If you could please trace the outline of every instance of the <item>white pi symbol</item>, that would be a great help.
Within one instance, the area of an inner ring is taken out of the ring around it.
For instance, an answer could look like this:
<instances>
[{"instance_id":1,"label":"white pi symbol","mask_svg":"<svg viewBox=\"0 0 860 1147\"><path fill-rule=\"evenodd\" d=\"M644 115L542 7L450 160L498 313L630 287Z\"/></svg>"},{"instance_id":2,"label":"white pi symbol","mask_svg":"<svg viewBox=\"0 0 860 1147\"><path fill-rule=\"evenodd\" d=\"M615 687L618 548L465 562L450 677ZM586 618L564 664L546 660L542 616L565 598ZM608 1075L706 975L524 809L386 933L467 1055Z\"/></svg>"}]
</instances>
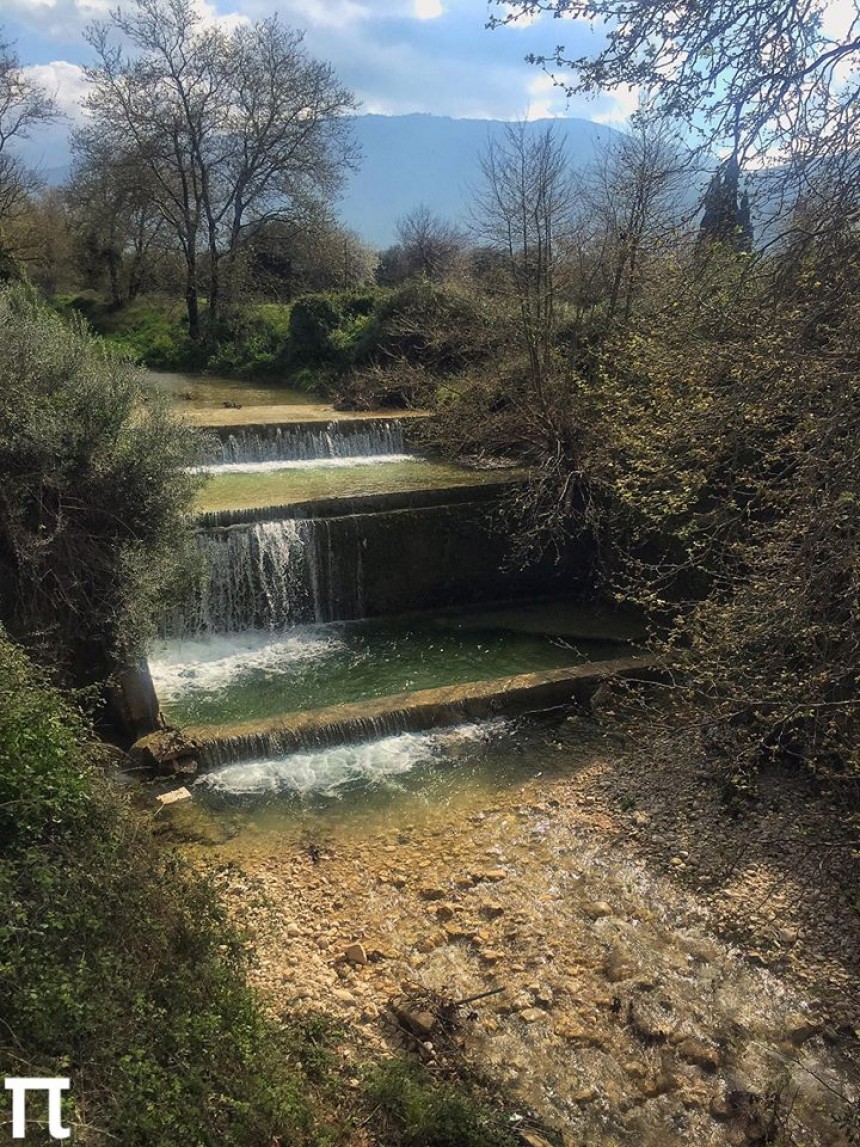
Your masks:
<instances>
[{"instance_id":1,"label":"white pi symbol","mask_svg":"<svg viewBox=\"0 0 860 1147\"><path fill-rule=\"evenodd\" d=\"M5 1089L12 1092L12 1139L22 1139L26 1138L26 1096L28 1091L48 1091L48 1116L50 1136L55 1139L65 1139L71 1136L71 1129L64 1126L62 1122L62 1092L70 1089L70 1080L66 1078L21 1077L17 1078L6 1078L4 1082Z\"/></svg>"}]
</instances>

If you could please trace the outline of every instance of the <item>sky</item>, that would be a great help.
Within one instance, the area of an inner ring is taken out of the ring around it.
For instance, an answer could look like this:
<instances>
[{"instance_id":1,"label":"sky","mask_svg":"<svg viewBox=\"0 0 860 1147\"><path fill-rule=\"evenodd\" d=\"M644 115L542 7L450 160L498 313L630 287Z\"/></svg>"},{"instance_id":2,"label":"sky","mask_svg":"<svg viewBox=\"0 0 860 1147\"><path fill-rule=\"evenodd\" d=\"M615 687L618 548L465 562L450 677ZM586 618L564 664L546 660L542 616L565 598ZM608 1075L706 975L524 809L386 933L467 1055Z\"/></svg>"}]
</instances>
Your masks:
<instances>
[{"instance_id":1,"label":"sky","mask_svg":"<svg viewBox=\"0 0 860 1147\"><path fill-rule=\"evenodd\" d=\"M525 62L526 53L551 51L562 41L570 52L593 50L598 37L588 24L542 18L489 31L486 26L489 15L503 10L487 0L197 0L209 19L229 25L278 13L285 24L306 31L305 46L313 56L330 61L341 80L360 100L360 111L387 115L423 112L462 118L504 119L572 116L620 126L635 108L635 93L627 92L570 100L538 67ZM21 62L48 88L68 117L65 123L43 130L26 145L28 158L46 167L67 163L65 136L79 114L79 102L86 88L82 69L92 58L82 32L93 20L106 19L117 0L2 0L0 7L0 37L13 42Z\"/></svg>"}]
</instances>

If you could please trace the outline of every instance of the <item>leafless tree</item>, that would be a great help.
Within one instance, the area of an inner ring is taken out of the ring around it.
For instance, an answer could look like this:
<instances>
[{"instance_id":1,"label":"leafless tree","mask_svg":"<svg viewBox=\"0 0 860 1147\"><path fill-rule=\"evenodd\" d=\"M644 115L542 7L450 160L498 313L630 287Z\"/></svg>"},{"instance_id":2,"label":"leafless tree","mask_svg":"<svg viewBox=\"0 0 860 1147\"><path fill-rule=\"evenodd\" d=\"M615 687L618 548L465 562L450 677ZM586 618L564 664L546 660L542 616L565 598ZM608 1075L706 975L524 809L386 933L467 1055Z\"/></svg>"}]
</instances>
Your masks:
<instances>
[{"instance_id":1,"label":"leafless tree","mask_svg":"<svg viewBox=\"0 0 860 1147\"><path fill-rule=\"evenodd\" d=\"M134 0L130 9L114 12L111 25L94 24L87 34L98 61L87 73L92 87L87 105L101 131L125 149L131 146L152 175L153 201L176 238L186 263L186 301L191 337L200 336L198 284L204 266L209 328L216 330L222 298L222 262L231 263L246 240L272 220L297 219L320 198L330 198L355 158L346 114L354 108L353 96L339 83L330 65L312 59L303 48L303 33L282 26L277 16L227 32L204 22L192 0ZM135 54L128 55L111 37L118 31Z\"/></svg>"},{"instance_id":2,"label":"leafless tree","mask_svg":"<svg viewBox=\"0 0 860 1147\"><path fill-rule=\"evenodd\" d=\"M558 251L570 227L574 194L564 150L552 126L536 129L522 122L506 126L500 136L492 137L480 161L483 181L474 206L474 232L479 244L503 254L506 282L514 296L519 314L519 336L528 357L530 379L536 400L542 405L546 402L545 385L553 370L557 319Z\"/></svg>"},{"instance_id":3,"label":"leafless tree","mask_svg":"<svg viewBox=\"0 0 860 1147\"><path fill-rule=\"evenodd\" d=\"M402 252L402 260L408 276L417 274L434 281L442 280L452 271L463 249L464 241L462 234L450 223L436 215L425 205L421 204L411 212L397 221L396 230L399 245Z\"/></svg>"},{"instance_id":4,"label":"leafless tree","mask_svg":"<svg viewBox=\"0 0 860 1147\"><path fill-rule=\"evenodd\" d=\"M544 13L572 20L600 21L601 33L595 52L576 57L562 44L530 59L552 73L569 92L595 93L627 86L637 88L656 114L684 123L688 133L698 133L703 150L727 149L742 169L772 167L774 175L766 194L792 207L798 196L838 169L841 183L857 182L860 169L860 6L859 0L762 0L738 3L702 3L686 0L492 0L504 13L490 20L491 27Z\"/></svg>"},{"instance_id":5,"label":"leafless tree","mask_svg":"<svg viewBox=\"0 0 860 1147\"><path fill-rule=\"evenodd\" d=\"M38 178L14 152L15 143L30 136L32 130L54 119L57 114L55 102L43 88L27 76L13 47L0 37L0 225L14 215L39 183Z\"/></svg>"},{"instance_id":6,"label":"leafless tree","mask_svg":"<svg viewBox=\"0 0 860 1147\"><path fill-rule=\"evenodd\" d=\"M579 206L591 222L592 240L600 249L599 261L608 278L608 316L629 323L637 291L646 273L649 257L662 251L674 241L676 230L693 203L690 197L684 202L685 180L690 172L690 160L682 151L674 133L663 124L653 124L643 117L636 120L630 132L614 137L602 147L595 162L580 183Z\"/></svg>"}]
</instances>

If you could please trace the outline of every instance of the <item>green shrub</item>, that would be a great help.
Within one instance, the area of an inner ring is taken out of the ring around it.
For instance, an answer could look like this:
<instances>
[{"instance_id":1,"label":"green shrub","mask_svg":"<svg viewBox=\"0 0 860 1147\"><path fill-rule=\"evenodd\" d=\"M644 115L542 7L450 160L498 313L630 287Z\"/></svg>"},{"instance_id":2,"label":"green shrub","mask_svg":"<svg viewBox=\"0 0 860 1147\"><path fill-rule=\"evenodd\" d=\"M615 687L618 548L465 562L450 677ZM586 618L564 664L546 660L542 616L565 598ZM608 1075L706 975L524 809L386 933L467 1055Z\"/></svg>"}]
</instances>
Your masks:
<instances>
[{"instance_id":1,"label":"green shrub","mask_svg":"<svg viewBox=\"0 0 860 1147\"><path fill-rule=\"evenodd\" d=\"M164 397L144 390L135 371L90 334L80 318L64 321L22 288L0 290L0 482L5 496L0 501L0 619L15 638L26 642L78 686L104 681L117 661L142 649L164 600L183 589L192 549L186 518L200 481L186 470L198 459L202 441L193 430L176 422Z\"/></svg>"},{"instance_id":2,"label":"green shrub","mask_svg":"<svg viewBox=\"0 0 860 1147\"><path fill-rule=\"evenodd\" d=\"M274 1140L293 1146L322 1142L314 1129L326 1121L314 1112L311 1091L325 1075L331 1061L324 1049L329 1030L308 1020L283 1029L266 1020L245 981L245 951L208 883L188 873L174 857L158 850L145 824L131 812L95 764L96 750L76 709L48 685L0 632L0 1015L0 1055L7 1073L71 1077L71 1094L66 1117L87 1144L127 1143L142 1147L269 1147Z\"/></svg>"},{"instance_id":3,"label":"green shrub","mask_svg":"<svg viewBox=\"0 0 860 1147\"><path fill-rule=\"evenodd\" d=\"M377 1118L385 1136L384 1142L392 1147L513 1147L519 1141L508 1128L503 1116L496 1110L473 1098L462 1088L438 1081L426 1069L401 1061L391 1061L373 1071L367 1086L367 1102L377 1110Z\"/></svg>"}]
</instances>

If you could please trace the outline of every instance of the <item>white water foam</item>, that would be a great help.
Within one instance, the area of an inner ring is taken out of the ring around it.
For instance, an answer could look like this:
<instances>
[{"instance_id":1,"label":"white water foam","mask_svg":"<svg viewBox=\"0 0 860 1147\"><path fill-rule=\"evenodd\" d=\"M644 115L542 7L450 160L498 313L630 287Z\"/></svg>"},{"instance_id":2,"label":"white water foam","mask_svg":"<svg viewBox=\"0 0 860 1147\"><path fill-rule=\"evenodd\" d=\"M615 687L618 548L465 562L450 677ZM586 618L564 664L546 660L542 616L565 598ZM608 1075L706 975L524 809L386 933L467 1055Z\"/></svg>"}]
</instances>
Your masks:
<instances>
[{"instance_id":1,"label":"white water foam","mask_svg":"<svg viewBox=\"0 0 860 1147\"><path fill-rule=\"evenodd\" d=\"M357 786L383 786L418 767L434 763L445 757L452 757L484 744L508 728L510 723L500 718L426 733L403 733L364 743L341 745L313 751L293 753L281 758L262 759L226 766L201 777L194 785L228 797L275 794L306 797L310 795L336 797Z\"/></svg>"},{"instance_id":2,"label":"white water foam","mask_svg":"<svg viewBox=\"0 0 860 1147\"><path fill-rule=\"evenodd\" d=\"M212 475L273 472L290 470L327 469L422 461L418 456L411 454L376 454L294 460L270 460L259 462L220 463L191 468L191 472L208 474Z\"/></svg>"},{"instance_id":3,"label":"white water foam","mask_svg":"<svg viewBox=\"0 0 860 1147\"><path fill-rule=\"evenodd\" d=\"M320 659L343 649L345 644L338 632L322 627L301 627L284 634L274 635L270 632L249 630L236 635L218 636L205 639L162 642L153 652L149 660L150 671L156 692L162 703L176 700L191 693L216 691L254 671L280 674L297 664Z\"/></svg>"}]
</instances>

